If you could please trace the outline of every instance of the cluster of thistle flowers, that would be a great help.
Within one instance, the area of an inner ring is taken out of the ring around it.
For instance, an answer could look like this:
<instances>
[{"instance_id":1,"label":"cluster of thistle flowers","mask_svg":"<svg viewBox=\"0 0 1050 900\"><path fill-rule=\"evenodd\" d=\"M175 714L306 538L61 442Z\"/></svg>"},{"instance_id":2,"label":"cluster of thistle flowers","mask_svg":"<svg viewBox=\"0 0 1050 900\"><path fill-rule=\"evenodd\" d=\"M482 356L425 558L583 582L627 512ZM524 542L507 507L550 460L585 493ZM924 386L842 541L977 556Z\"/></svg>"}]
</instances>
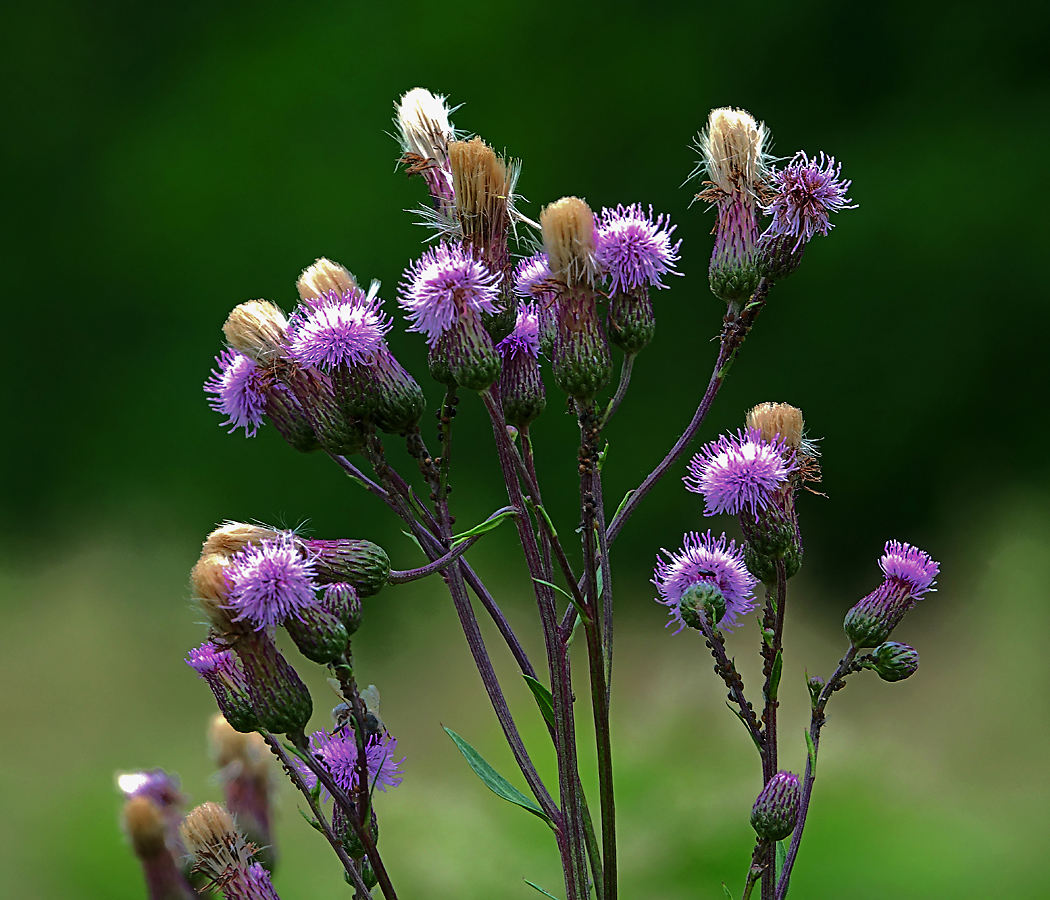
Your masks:
<instances>
[{"instance_id":1,"label":"cluster of thistle flowers","mask_svg":"<svg viewBox=\"0 0 1050 900\"><path fill-rule=\"evenodd\" d=\"M674 623L702 631L710 639L722 640L718 630L730 630L755 608L755 588L763 582L772 593L781 574L785 581L800 570L803 551L795 500L807 483L820 480L820 468L814 443L805 436L802 412L786 403L764 403L749 411L745 428L706 444L691 460L684 481L686 489L704 497L704 515L737 515L744 539L740 547L723 533L716 538L711 532L685 534L682 548L658 558L653 582ZM885 681L894 682L910 677L918 667L918 654L911 646L887 640L906 614L933 586L939 567L928 554L908 544L890 540L878 562L885 580L848 612L843 625L854 655L858 649L875 648L871 653L857 659L855 666L872 669ZM761 840L776 841L787 837L795 828L802 798L798 776L781 770L768 779L752 811L752 823ZM814 709L825 682L813 678Z\"/></svg>"},{"instance_id":2,"label":"cluster of thistle flowers","mask_svg":"<svg viewBox=\"0 0 1050 900\"><path fill-rule=\"evenodd\" d=\"M208 734L225 801L223 806L208 802L186 815L186 800L176 777L159 769L119 774L116 784L124 796L123 825L135 855L140 860L149 897L170 900L195 900L214 885L234 900L258 900L275 897L269 875L277 859L270 829L273 780L269 750L259 733L239 734L220 713L210 723Z\"/></svg>"}]
</instances>

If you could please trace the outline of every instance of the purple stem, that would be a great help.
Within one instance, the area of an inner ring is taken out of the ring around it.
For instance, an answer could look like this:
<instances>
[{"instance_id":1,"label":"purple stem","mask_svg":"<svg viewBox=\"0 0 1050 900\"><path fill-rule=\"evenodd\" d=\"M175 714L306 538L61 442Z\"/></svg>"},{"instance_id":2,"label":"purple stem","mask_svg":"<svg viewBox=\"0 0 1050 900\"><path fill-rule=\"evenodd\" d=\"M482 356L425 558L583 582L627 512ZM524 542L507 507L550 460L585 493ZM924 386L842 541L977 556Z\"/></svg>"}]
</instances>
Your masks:
<instances>
[{"instance_id":1,"label":"purple stem","mask_svg":"<svg viewBox=\"0 0 1050 900\"><path fill-rule=\"evenodd\" d=\"M778 686L774 686L772 681L777 657L781 654L786 600L787 577L785 560L779 558L776 563L776 583L769 588L763 625L764 629L771 626L774 635L769 645L763 640L762 646L765 706L763 715L764 735L762 758L763 784L767 784L778 770L777 710L779 705L777 697ZM776 876L774 848L771 844L766 853L770 856L762 875L761 900L774 900Z\"/></svg>"}]
</instances>

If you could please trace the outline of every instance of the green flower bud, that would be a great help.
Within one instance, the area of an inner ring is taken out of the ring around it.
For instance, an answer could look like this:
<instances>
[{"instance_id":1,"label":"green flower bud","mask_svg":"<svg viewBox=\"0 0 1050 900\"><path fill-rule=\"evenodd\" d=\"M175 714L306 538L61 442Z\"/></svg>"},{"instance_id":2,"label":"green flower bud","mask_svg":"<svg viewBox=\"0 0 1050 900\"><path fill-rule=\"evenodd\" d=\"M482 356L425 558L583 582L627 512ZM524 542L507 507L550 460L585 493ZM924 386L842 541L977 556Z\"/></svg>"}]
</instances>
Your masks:
<instances>
[{"instance_id":1,"label":"green flower bud","mask_svg":"<svg viewBox=\"0 0 1050 900\"><path fill-rule=\"evenodd\" d=\"M897 682L908 678L915 673L919 664L919 656L916 650L908 645L896 642L886 642L876 647L872 655L873 661L871 666L881 679L890 682Z\"/></svg>"},{"instance_id":2,"label":"green flower bud","mask_svg":"<svg viewBox=\"0 0 1050 900\"><path fill-rule=\"evenodd\" d=\"M793 831L797 822L801 801L801 793L798 778L793 773L781 771L774 775L764 787L756 800L751 813L751 824L760 838L765 841L772 842L784 839Z\"/></svg>"}]
</instances>

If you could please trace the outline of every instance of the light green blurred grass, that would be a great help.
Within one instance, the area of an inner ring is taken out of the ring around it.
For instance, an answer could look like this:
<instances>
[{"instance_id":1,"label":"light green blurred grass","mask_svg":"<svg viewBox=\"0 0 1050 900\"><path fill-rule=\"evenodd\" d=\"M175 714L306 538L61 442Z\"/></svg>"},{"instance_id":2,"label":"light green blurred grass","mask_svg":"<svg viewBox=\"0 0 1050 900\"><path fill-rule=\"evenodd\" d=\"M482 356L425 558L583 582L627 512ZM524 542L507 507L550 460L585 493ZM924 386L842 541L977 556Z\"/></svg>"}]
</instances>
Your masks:
<instances>
[{"instance_id":1,"label":"light green blurred grass","mask_svg":"<svg viewBox=\"0 0 1050 900\"><path fill-rule=\"evenodd\" d=\"M825 735L811 819L792 888L796 898L1039 897L1048 811L1046 698L1048 685L1046 584L1050 583L1050 515L1046 497L1016 494L984 509L959 510L957 533L944 535L941 588L910 617L897 636L918 646L923 658L918 675L907 683L886 686L866 672L834 699ZM0 878L8 896L31 900L141 897L140 876L119 832L115 770L159 766L179 773L194 802L217 798L202 737L211 709L211 696L180 660L203 636L185 586L197 538L166 533L158 542L113 531L91 535L46 565L8 558L0 569L0 715L7 726L0 772ZM540 822L497 799L477 782L439 727L443 722L465 736L513 780L516 776L439 582L380 594L358 641L358 669L383 692L383 716L407 757L404 785L378 799L384 855L402 898L537 897L520 879L529 878L557 894L562 891L552 840ZM688 633L672 638L645 585L622 586L625 615L618 625L614 733L624 897L722 898L722 879L738 894L751 848L747 814L758 787L757 757L747 737L726 709L701 642ZM828 674L843 649L838 623L807 580L792 597L784 681L783 764L798 771L803 766L804 669ZM337 866L323 842L296 814L294 796L284 791L277 820L281 865L275 882L284 897L348 897ZM502 653L495 652L527 740L546 775L552 764L539 717ZM755 686L753 621L729 639L748 683ZM316 725L324 724L330 696L318 671ZM580 684L578 715L586 732L586 693ZM512 612L517 621L529 620L525 602Z\"/></svg>"}]
</instances>

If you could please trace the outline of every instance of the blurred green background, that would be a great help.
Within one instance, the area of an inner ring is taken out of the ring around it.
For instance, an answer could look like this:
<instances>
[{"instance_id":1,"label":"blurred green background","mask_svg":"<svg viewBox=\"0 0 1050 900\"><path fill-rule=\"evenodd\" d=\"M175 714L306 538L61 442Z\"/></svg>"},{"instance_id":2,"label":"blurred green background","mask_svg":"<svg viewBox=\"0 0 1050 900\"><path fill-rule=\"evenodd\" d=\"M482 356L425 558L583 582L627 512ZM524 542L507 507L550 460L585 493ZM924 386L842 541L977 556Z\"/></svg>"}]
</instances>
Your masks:
<instances>
[{"instance_id":1,"label":"blurred green background","mask_svg":"<svg viewBox=\"0 0 1050 900\"><path fill-rule=\"evenodd\" d=\"M608 434L607 496L613 504L661 457L691 413L708 376L722 311L705 287L712 218L680 185L695 163L690 144L712 106L741 105L769 124L776 154L824 150L841 160L859 209L839 215L833 237L813 242L800 273L777 288L719 398L704 435L738 425L747 407L767 399L800 405L823 447L826 498L803 499L807 565L793 586L786 675L786 765L802 768L803 671L829 673L842 652L841 613L878 581L875 560L887 537L915 542L943 562L940 589L900 630L924 657L918 676L894 687L861 677L833 702L812 816L792 889L802 898L1039 896L1048 816L1045 587L1050 577L1046 393L1045 162L1048 132L1047 7L984 4L672 3L363 4L44 2L3 10L4 184L7 360L0 558L0 711L8 728L0 771L0 882L20 899L141 897L140 876L119 832L114 770L159 765L179 773L193 801L216 798L202 736L212 699L180 660L204 636L186 581L203 535L225 517L310 527L317 536L371 536L404 568L419 558L389 515L321 459L293 454L271 430L250 441L224 433L201 393L233 304L264 296L291 308L298 271L324 254L383 284L387 305L423 234L406 210L424 201L423 185L395 171L392 101L420 84L463 104L453 121L521 159L526 213L570 192L598 207L641 200L670 215L683 242L680 279L658 297L659 336L638 362L632 393ZM614 716L625 896L720 898L723 879L739 894L751 847L746 815L759 785L751 742L722 707L722 692L698 641L666 632L648 580L656 550L707 524L697 501L669 476L617 542L618 633ZM380 800L385 857L404 898L535 897L521 877L561 891L556 856L543 826L491 796L467 770L438 723L462 733L510 776L512 768L440 582L386 591L371 604L356 648L363 679L380 685L385 718L407 757L405 785ZM347 896L333 858L285 796L279 818L282 896ZM503 504L480 404L466 397L460 408L455 507L462 524ZM545 493L565 534L574 526L574 428L555 394L536 428ZM540 656L511 528L486 538L472 557ZM542 722L500 654L527 740L542 748ZM398 332L391 341L402 362L423 379L422 340ZM746 676L756 640L753 622L731 639ZM326 724L323 678L317 677L317 725Z\"/></svg>"}]
</instances>

